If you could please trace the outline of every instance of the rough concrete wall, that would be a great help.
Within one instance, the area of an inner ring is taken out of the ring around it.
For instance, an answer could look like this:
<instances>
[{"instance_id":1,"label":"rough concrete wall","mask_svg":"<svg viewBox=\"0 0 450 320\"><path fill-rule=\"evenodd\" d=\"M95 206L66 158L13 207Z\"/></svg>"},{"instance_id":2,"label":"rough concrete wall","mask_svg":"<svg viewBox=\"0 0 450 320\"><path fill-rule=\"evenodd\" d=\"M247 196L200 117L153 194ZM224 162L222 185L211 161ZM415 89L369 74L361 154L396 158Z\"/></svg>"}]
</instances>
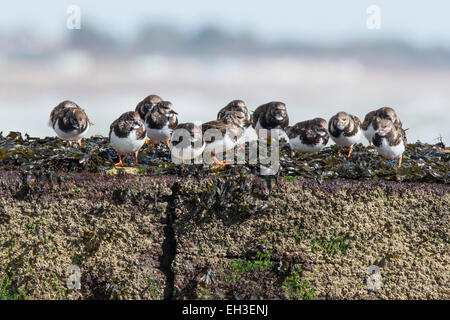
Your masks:
<instances>
[{"instance_id":1,"label":"rough concrete wall","mask_svg":"<svg viewBox=\"0 0 450 320\"><path fill-rule=\"evenodd\" d=\"M112 298L138 299L185 298L205 299L218 298L243 299L247 298L302 299L411 299L449 299L449 185L439 184L400 183L371 181L325 180L321 184L311 179L282 180L269 190L264 182L252 175L239 175L201 180L171 176L79 174L57 175L50 178L22 176L14 172L2 172L0 202L0 284L5 297L36 299L51 298L67 299ZM376 292L366 289L367 267L375 264L381 266L382 288ZM67 269L72 263L81 266L81 291L67 290L66 285Z\"/></svg>"}]
</instances>

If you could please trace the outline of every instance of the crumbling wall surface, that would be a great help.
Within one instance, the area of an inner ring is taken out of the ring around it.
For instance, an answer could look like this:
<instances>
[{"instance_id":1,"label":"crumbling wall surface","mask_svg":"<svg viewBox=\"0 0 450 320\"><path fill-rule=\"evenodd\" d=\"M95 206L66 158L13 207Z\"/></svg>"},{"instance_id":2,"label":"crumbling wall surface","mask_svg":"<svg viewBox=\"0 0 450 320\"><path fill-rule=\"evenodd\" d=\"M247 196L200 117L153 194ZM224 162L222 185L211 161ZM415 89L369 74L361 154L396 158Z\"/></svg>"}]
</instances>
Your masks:
<instances>
[{"instance_id":1,"label":"crumbling wall surface","mask_svg":"<svg viewBox=\"0 0 450 320\"><path fill-rule=\"evenodd\" d=\"M269 188L266 182L251 174L215 175L200 179L152 173L111 175L95 173L58 174L36 177L13 171L0 172L0 298L7 299L261 299L449 299L449 184L406 183L366 180L324 180L281 178ZM67 270L72 265L80 266L80 290L67 289ZM379 268L381 288L369 291L367 268L375 265Z\"/></svg>"}]
</instances>

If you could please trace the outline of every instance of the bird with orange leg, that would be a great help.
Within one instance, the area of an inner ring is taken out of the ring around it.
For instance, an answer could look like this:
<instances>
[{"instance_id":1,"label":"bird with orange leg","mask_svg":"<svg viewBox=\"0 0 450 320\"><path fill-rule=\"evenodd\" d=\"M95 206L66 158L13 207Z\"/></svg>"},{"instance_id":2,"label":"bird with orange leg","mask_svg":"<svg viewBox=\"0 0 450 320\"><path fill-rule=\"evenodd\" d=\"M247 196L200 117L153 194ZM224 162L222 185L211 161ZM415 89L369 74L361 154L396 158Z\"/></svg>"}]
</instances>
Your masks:
<instances>
[{"instance_id":1,"label":"bird with orange leg","mask_svg":"<svg viewBox=\"0 0 450 320\"><path fill-rule=\"evenodd\" d=\"M379 117L373 118L374 126L378 128L375 133L372 139L372 142L379 155L382 157L382 161L384 164L384 159L398 159L398 168L402 165L402 156L404 152L407 141L405 131L400 127L396 127L394 123L387 119L383 119Z\"/></svg>"},{"instance_id":2,"label":"bird with orange leg","mask_svg":"<svg viewBox=\"0 0 450 320\"><path fill-rule=\"evenodd\" d=\"M146 141L146 132L144 123L138 113L133 111L129 111L124 113L110 125L109 140L110 145L118 154L119 158L119 162L114 165L119 166L125 165L121 157L134 152L135 158L134 166L140 166L138 159L138 153L140 149Z\"/></svg>"},{"instance_id":3,"label":"bird with orange leg","mask_svg":"<svg viewBox=\"0 0 450 320\"><path fill-rule=\"evenodd\" d=\"M90 121L84 110L75 103L69 100L65 100L56 106L51 112L48 124L56 133L58 137L66 141L68 147L70 142L77 142L81 148L81 144L82 138L86 136L89 127L93 125Z\"/></svg>"},{"instance_id":4,"label":"bird with orange leg","mask_svg":"<svg viewBox=\"0 0 450 320\"><path fill-rule=\"evenodd\" d=\"M338 145L338 155L341 156L341 151L342 147L348 147L349 149L347 156L348 158L351 156L353 149L353 145L360 142L362 135L361 124L360 119L356 116L349 114L345 112L339 112L331 118L328 123L328 129L330 136L334 142Z\"/></svg>"}]
</instances>

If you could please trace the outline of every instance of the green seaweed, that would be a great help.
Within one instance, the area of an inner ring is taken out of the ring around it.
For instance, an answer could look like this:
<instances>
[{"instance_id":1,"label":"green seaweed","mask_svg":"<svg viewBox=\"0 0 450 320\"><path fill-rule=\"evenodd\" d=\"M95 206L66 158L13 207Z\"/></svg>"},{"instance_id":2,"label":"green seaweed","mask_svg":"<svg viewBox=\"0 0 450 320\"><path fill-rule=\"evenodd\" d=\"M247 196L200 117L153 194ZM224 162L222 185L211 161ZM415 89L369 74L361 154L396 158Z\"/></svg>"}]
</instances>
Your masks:
<instances>
[{"instance_id":1,"label":"green seaweed","mask_svg":"<svg viewBox=\"0 0 450 320\"><path fill-rule=\"evenodd\" d=\"M11 270L0 275L0 300L26 300L28 297L25 291L21 290L22 289L17 288L17 284L13 279L15 275L14 271Z\"/></svg>"},{"instance_id":2,"label":"green seaweed","mask_svg":"<svg viewBox=\"0 0 450 320\"><path fill-rule=\"evenodd\" d=\"M265 252L257 252L254 260L250 260L236 259L231 260L231 269L234 271L230 274L226 275L225 280L228 281L234 281L238 279L246 272L257 270L266 270L272 267L273 264L271 260L270 261L272 254L272 250L268 250Z\"/></svg>"},{"instance_id":3,"label":"green seaweed","mask_svg":"<svg viewBox=\"0 0 450 320\"><path fill-rule=\"evenodd\" d=\"M328 254L339 254L346 255L348 252L350 247L350 243L352 239L349 232L348 232L335 238L330 240L323 237L314 237L311 241L311 247L313 252L320 248L324 250ZM333 231L335 230L330 230Z\"/></svg>"},{"instance_id":4,"label":"green seaweed","mask_svg":"<svg viewBox=\"0 0 450 320\"><path fill-rule=\"evenodd\" d=\"M312 300L316 299L316 290L312 285L310 280L306 279L301 279L295 271L291 276L288 276L282 284L282 286L289 298L299 298L303 300Z\"/></svg>"}]
</instances>

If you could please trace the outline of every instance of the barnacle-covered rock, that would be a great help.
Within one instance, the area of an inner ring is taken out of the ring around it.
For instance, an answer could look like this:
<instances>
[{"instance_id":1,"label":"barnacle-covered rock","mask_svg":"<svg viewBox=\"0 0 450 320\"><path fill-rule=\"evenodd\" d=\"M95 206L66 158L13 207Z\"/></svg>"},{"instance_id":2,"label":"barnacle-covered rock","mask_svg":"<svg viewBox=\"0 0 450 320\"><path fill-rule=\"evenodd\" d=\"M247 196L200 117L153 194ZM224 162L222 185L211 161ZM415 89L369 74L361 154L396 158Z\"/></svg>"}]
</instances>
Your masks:
<instances>
[{"instance_id":1,"label":"barnacle-covered rock","mask_svg":"<svg viewBox=\"0 0 450 320\"><path fill-rule=\"evenodd\" d=\"M259 164L244 164L221 167L203 164L179 165L171 162L169 150L161 144L154 150L145 146L140 153L141 167L114 168L115 156L104 137L93 137L83 141L83 146L66 147L64 142L55 138L34 138L15 132L0 136L0 284L7 284L0 292L0 299L160 299L164 298L231 299L448 299L449 231L449 176L450 150L441 144L431 145L418 142L407 146L402 167L397 169L394 161L381 162L373 148L357 145L350 159L338 157L336 146L329 146L317 154L297 154L291 159L289 148L282 141L280 152L280 171L274 176L261 176ZM381 267L383 283L381 291L369 291L366 285L368 266ZM67 288L67 270L72 264L81 268L81 291Z\"/></svg>"}]
</instances>

